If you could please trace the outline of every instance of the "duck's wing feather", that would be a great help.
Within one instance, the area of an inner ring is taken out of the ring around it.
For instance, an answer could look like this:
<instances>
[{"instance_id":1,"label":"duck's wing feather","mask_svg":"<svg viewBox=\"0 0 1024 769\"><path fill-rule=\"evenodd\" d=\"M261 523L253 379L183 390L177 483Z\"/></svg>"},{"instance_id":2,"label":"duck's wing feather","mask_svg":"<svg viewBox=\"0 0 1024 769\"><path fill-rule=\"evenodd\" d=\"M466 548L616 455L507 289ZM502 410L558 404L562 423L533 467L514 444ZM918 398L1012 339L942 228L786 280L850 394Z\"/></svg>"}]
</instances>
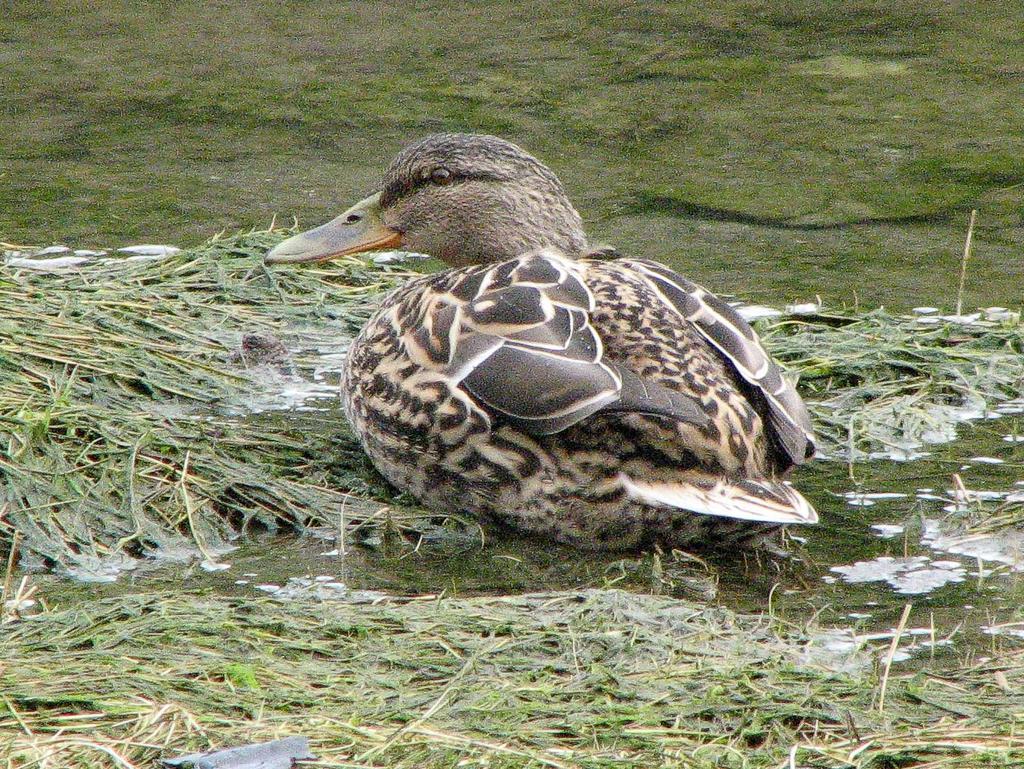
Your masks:
<instances>
[{"instance_id":1,"label":"duck's wing feather","mask_svg":"<svg viewBox=\"0 0 1024 769\"><path fill-rule=\"evenodd\" d=\"M647 413L702 424L708 419L695 401L604 360L602 340L589 322L595 298L580 277L578 267L557 252L547 250L494 265L463 271L453 283L435 291L414 328L407 328L404 338L409 356L440 374L472 397L485 412L533 435L557 433L601 410Z\"/></svg>"},{"instance_id":2,"label":"duck's wing feather","mask_svg":"<svg viewBox=\"0 0 1024 769\"><path fill-rule=\"evenodd\" d=\"M815 453L815 440L806 406L792 384L784 377L781 369L769 356L751 326L727 303L702 287L680 276L665 266L651 261L627 259L620 261L646 277L662 301L695 327L703 337L731 363L740 377L763 395L768 407L769 422L774 439L793 464L801 464Z\"/></svg>"}]
</instances>

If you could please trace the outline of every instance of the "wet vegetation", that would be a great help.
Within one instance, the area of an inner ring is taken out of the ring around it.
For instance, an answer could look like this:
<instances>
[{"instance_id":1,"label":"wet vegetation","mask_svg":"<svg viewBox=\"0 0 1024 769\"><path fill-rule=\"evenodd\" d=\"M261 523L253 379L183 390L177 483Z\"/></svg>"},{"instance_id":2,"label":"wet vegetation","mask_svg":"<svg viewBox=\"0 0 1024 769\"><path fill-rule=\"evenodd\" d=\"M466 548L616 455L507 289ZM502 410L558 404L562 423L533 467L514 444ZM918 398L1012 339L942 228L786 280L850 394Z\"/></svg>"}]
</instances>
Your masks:
<instances>
[{"instance_id":1,"label":"wet vegetation","mask_svg":"<svg viewBox=\"0 0 1024 769\"><path fill-rule=\"evenodd\" d=\"M842 654L828 647L829 634L812 622L740 615L646 592L713 600L717 592L714 569L675 553L593 559L589 572L548 565L544 586L628 586L637 593L579 589L509 599L497 597L409 599L292 579L277 601L196 586L191 570L172 578L173 592L158 582L93 599L36 576L41 593L8 576L0 654L0 743L11 767L32 766L48 754L74 766L106 766L156 755L301 733L335 766L649 766L687 759L694 766L777 766L795 751L805 766L903 766L964 759L967 766L1008 766L1023 755L1015 735L1020 669L1012 635L995 637L986 662L947 660L930 673L880 675L886 647L846 633ZM382 290L403 277L401 269L350 258L323 268L266 271L261 256L283 234L261 232L227 238L160 259L100 258L69 271L10 270L0 286L1 420L6 456L2 550L16 546L23 566L45 565L84 580L108 580L159 561L185 559L217 571L239 535L279 529L317 532L303 547L348 549L384 574L376 584L412 594L455 584L536 587L538 578L517 576L543 563L516 547L487 551L472 523L433 517L394 496L363 459L333 399L339 352ZM768 346L803 382L827 454L837 457L903 451L954 436L965 409L1016 408L1024 366L1024 326L1016 313L965 320L815 310L758 321ZM996 516L965 503L958 528L1019 525L1024 504L1005 503ZM256 337L281 339L287 355L253 358ZM572 563L575 555L555 548L552 559ZM33 596L49 608L33 615Z\"/></svg>"},{"instance_id":2,"label":"wet vegetation","mask_svg":"<svg viewBox=\"0 0 1024 769\"><path fill-rule=\"evenodd\" d=\"M184 556L189 548L213 562L235 533L251 527L335 525L344 506L349 527L378 507L358 500L389 499L383 484L368 468L334 401L339 353L369 312L378 293L403 277L395 268L370 266L356 257L323 268L267 271L261 257L282 234L255 233L216 241L158 260L103 258L69 271L12 270L0 285L2 346L0 412L5 447L6 513L0 523L8 541L16 529L27 557L79 576L116 572L141 555ZM768 349L800 378L827 456L861 459L872 451L909 453L925 444L950 440L969 409L980 415L1019 394L1024 375L1024 329L1018 313L1004 312L987 319L895 317L879 311L863 315L814 311L760 321ZM247 357L258 334L274 339L296 354L275 362ZM295 404L320 396L320 408L281 415L288 390L295 392Z\"/></svg>"},{"instance_id":3,"label":"wet vegetation","mask_svg":"<svg viewBox=\"0 0 1024 769\"><path fill-rule=\"evenodd\" d=\"M208 595L150 593L53 612L8 629L0 638L2 699L0 706L0 749L9 766L139 766L173 749L271 739L299 732L309 736L322 766L345 767L777 767L1011 767L1021 760L1019 692L1024 683L1024 665L1018 650L963 666L954 672L889 676L882 694L878 675L859 651L842 655L840 670L817 660L822 641L803 629L768 618L749 618L668 598L603 590L501 598L397 600L375 605L286 603Z\"/></svg>"},{"instance_id":4,"label":"wet vegetation","mask_svg":"<svg viewBox=\"0 0 1024 769\"><path fill-rule=\"evenodd\" d=\"M1024 76L1020 9L993 1L964 6L858 0L837 7L817 0L632 3L174 3L27 3L5 3L0 45L0 251L58 243L89 249L163 240L186 248L166 258L97 257L70 270L0 265L0 746L0 767L143 767L159 757L303 733L325 767L1009 767L1024 764L1021 560L1024 552L1024 327L1020 319L1024 232L1024 135L1014 94ZM706 561L676 551L586 556L425 513L378 478L346 427L335 397L340 357L380 295L413 268L348 259L324 266L266 271L261 255L285 234L269 222L320 223L365 194L398 146L434 130L489 131L513 139L548 162L564 180L594 239L667 263L715 290L776 307L820 296L824 301L756 321L768 347L801 382L827 456L795 477L824 518L789 560ZM964 300L966 318L951 315L970 210L979 210Z\"/></svg>"}]
</instances>

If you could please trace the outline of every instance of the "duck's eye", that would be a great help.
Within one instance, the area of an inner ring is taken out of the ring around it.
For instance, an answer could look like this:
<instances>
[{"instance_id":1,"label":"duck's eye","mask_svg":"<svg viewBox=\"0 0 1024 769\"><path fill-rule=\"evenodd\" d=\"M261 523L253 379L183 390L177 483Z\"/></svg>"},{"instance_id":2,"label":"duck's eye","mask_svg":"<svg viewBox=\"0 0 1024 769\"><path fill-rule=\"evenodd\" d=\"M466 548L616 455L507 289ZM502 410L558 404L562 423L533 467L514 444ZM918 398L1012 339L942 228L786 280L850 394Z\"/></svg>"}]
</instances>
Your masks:
<instances>
[{"instance_id":1,"label":"duck's eye","mask_svg":"<svg viewBox=\"0 0 1024 769\"><path fill-rule=\"evenodd\" d=\"M437 168L432 171L430 177L433 182L437 184L448 184L452 179L452 175L450 171L444 168Z\"/></svg>"}]
</instances>

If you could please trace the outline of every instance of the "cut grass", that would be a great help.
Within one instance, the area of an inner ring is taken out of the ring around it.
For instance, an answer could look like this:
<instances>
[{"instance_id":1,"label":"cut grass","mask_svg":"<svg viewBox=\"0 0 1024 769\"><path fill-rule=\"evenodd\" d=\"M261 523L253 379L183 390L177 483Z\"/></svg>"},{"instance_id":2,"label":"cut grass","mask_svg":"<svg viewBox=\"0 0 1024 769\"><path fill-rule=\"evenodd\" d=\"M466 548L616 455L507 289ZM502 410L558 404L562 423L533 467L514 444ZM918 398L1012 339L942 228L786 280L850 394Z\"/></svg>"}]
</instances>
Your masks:
<instances>
[{"instance_id":1,"label":"cut grass","mask_svg":"<svg viewBox=\"0 0 1024 769\"><path fill-rule=\"evenodd\" d=\"M24 557L85 577L100 578L140 554L216 556L229 539L247 527L336 525L344 505L347 525L358 526L381 507L367 500L394 500L368 465L332 397L321 400L319 410L263 412L274 389L298 382L240 362L236 353L245 333L277 334L294 352L294 366L302 381L312 381L325 352L338 352L373 309L376 297L404 274L349 258L322 269L265 270L260 258L282 233L259 232L219 239L159 261L102 261L65 272L7 271L0 280L0 435L5 451L0 463L5 480L0 520L2 542L20 530ZM833 456L852 450L854 459L878 450L909 450L925 441L952 438L965 406L979 411L1024 391L1024 327L1018 317L978 325L944 322L924 327L917 320L876 312L788 316L760 326L769 350L799 375L826 452Z\"/></svg>"},{"instance_id":2,"label":"cut grass","mask_svg":"<svg viewBox=\"0 0 1024 769\"><path fill-rule=\"evenodd\" d=\"M326 602L315 605L189 592L144 592L51 609L24 619L10 611L0 634L0 767L142 767L164 756L297 734L309 735L323 767L856 767L1011 767L1024 761L1020 739L1024 661L1011 636L993 639L992 657L932 673L889 672L883 711L876 672L855 665L838 672L818 666L813 630L680 601L608 590L509 597L392 599L378 605ZM4 494L0 528L7 551L16 531L24 563L42 562L78 576L102 578L142 554L198 556L210 560L245 527L337 525L343 508L350 528L370 521L393 496L369 468L331 398L312 411L256 412L287 379L233 356L245 333L275 334L292 348L297 375L310 381L327 353L337 352L401 273L350 259L323 269L263 270L260 257L283 234L262 232L221 239L157 262L99 263L56 274L7 271L0 285L0 416ZM786 317L760 325L770 350L798 373L828 452L866 451L919 440L934 420L952 425L962 402L991 404L1021 395L1022 327L1016 318L985 326L931 325L875 312ZM403 524L402 507L393 507L386 519Z\"/></svg>"},{"instance_id":3,"label":"cut grass","mask_svg":"<svg viewBox=\"0 0 1024 769\"><path fill-rule=\"evenodd\" d=\"M0 639L0 752L9 767L64 766L83 767L146 766L159 757L299 734L308 735L323 767L646 767L1010 767L1024 762L1024 743L1014 734L1022 727L1024 666L1020 651L1004 650L998 656L939 673L890 674L884 711L878 710L879 679L869 664L858 672L835 672L807 660L813 633L771 619L742 616L666 598L604 590L501 598L397 600L378 605L304 604L169 593L126 596L44 614L12 625Z\"/></svg>"}]
</instances>

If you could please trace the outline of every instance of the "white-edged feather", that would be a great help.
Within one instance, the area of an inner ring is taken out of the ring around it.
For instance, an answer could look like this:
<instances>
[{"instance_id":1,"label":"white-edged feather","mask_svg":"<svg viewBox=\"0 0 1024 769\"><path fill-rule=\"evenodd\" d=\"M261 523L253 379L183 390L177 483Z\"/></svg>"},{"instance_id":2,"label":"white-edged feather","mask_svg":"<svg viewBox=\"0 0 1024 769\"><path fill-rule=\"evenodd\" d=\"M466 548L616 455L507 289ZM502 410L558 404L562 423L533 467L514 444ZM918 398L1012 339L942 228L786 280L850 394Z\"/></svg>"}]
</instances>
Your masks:
<instances>
[{"instance_id":1,"label":"white-edged feather","mask_svg":"<svg viewBox=\"0 0 1024 769\"><path fill-rule=\"evenodd\" d=\"M621 473L619 479L630 496L643 502L679 508L700 514L769 523L813 524L818 521L817 513L804 497L784 482L743 479L734 480L722 479L705 483L689 482L653 482L639 481Z\"/></svg>"}]
</instances>

